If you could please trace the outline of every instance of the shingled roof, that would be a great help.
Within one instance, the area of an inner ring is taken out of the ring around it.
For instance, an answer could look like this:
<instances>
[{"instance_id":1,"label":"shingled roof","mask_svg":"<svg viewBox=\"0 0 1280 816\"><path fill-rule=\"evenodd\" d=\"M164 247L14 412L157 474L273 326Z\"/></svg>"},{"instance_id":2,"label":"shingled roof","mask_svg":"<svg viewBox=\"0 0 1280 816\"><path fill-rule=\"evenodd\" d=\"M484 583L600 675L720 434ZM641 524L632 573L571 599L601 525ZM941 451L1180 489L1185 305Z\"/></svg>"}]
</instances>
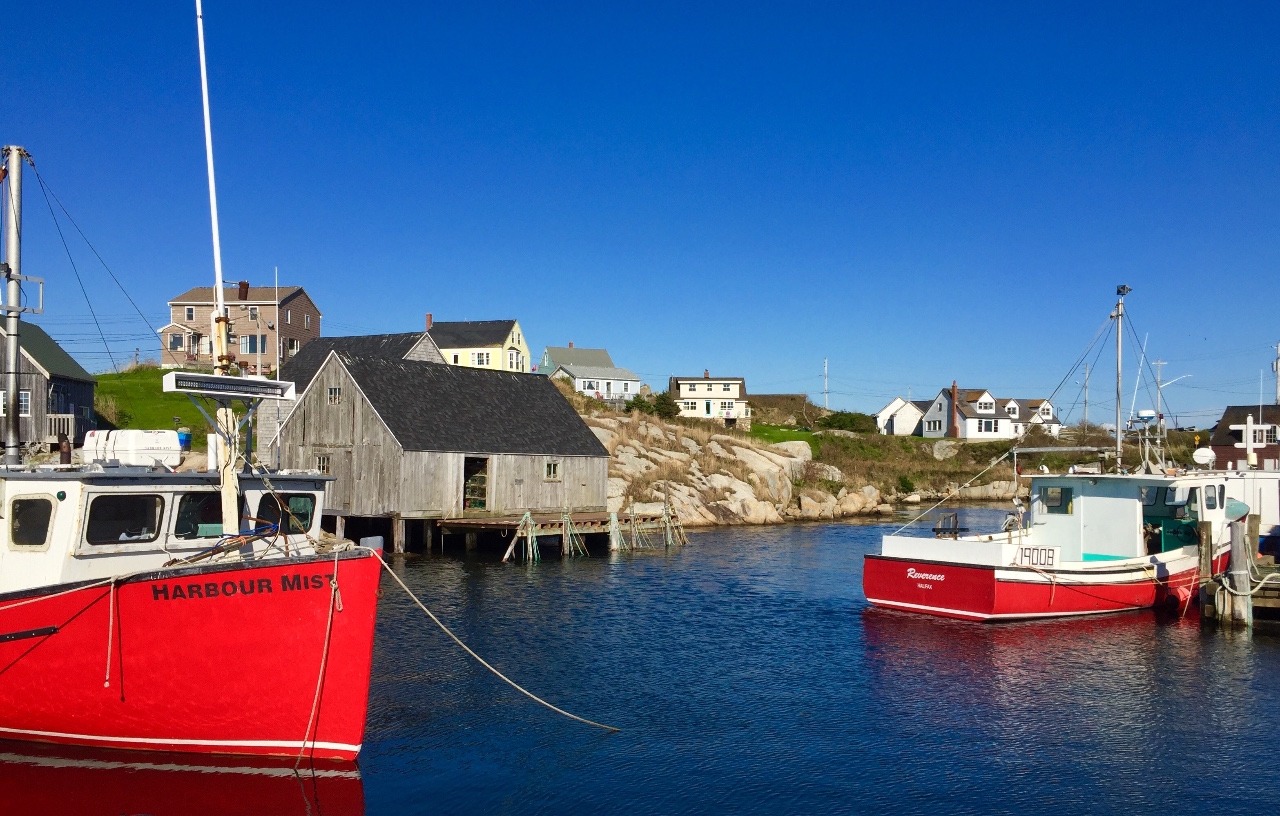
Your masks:
<instances>
[{"instance_id":1,"label":"shingled roof","mask_svg":"<svg viewBox=\"0 0 1280 816\"><path fill-rule=\"evenodd\" d=\"M239 300L238 285L224 286L224 301L231 306L238 302L267 303L275 303L278 292L281 304L302 290L301 286L281 286L277 289L273 286L248 287L247 298L243 301ZM196 305L215 303L215 287L203 286L190 289L169 301L169 305L195 304Z\"/></svg>"},{"instance_id":2,"label":"shingled roof","mask_svg":"<svg viewBox=\"0 0 1280 816\"><path fill-rule=\"evenodd\" d=\"M96 382L96 378L89 373L37 324L23 320L19 327L19 345L34 362L47 373L50 378L57 377L92 383ZM8 337L1 325L0 337Z\"/></svg>"},{"instance_id":3,"label":"shingled roof","mask_svg":"<svg viewBox=\"0 0 1280 816\"><path fill-rule=\"evenodd\" d=\"M375 356L401 360L423 336L422 332L339 337L323 337L308 341L281 369L280 380L293 382L298 393L304 392L331 351L337 350L363 356Z\"/></svg>"},{"instance_id":4,"label":"shingled roof","mask_svg":"<svg viewBox=\"0 0 1280 816\"><path fill-rule=\"evenodd\" d=\"M502 345L507 339L514 327L516 320L462 321L435 321L428 332L440 349L477 348Z\"/></svg>"},{"instance_id":5,"label":"shingled roof","mask_svg":"<svg viewBox=\"0 0 1280 816\"><path fill-rule=\"evenodd\" d=\"M548 378L522 374L470 368L335 350L333 354L345 367L404 450L498 454L521 454L606 457L608 451Z\"/></svg>"},{"instance_id":6,"label":"shingled roof","mask_svg":"<svg viewBox=\"0 0 1280 816\"><path fill-rule=\"evenodd\" d=\"M556 366L561 365L568 367L582 366L601 367L615 367L610 355L606 349L600 349L569 347L553 347L547 346L544 351L544 357L551 362L546 373L551 374Z\"/></svg>"},{"instance_id":7,"label":"shingled roof","mask_svg":"<svg viewBox=\"0 0 1280 816\"><path fill-rule=\"evenodd\" d=\"M1243 430L1231 429L1230 425L1244 425L1248 416L1252 415L1255 423L1262 425L1265 424L1280 425L1280 405L1228 406L1214 428L1209 440L1209 445L1216 447L1230 447L1243 440Z\"/></svg>"}]
</instances>

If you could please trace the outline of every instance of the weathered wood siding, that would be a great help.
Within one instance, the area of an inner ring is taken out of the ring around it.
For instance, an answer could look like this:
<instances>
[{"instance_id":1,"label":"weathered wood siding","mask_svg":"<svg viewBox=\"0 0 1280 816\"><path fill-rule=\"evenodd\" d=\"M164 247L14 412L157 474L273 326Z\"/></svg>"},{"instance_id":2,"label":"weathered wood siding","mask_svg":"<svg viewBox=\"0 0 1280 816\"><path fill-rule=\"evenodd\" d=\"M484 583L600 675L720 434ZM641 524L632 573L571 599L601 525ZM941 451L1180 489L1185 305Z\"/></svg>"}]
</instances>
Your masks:
<instances>
[{"instance_id":1,"label":"weathered wood siding","mask_svg":"<svg viewBox=\"0 0 1280 816\"><path fill-rule=\"evenodd\" d=\"M397 444L359 390L344 367L330 359L320 370L281 429L281 468L315 469L320 456L329 456L330 472L335 478L326 492L326 510L345 515L382 516L398 512L400 487L399 475L401 452ZM341 400L336 405L329 402L329 388L341 388Z\"/></svg>"},{"instance_id":2,"label":"weathered wood siding","mask_svg":"<svg viewBox=\"0 0 1280 816\"><path fill-rule=\"evenodd\" d=\"M340 362L330 357L285 420L280 432L281 468L315 469L320 456L329 456L330 472L335 478L327 490L325 511L348 516L401 516L407 518L446 518L463 516L464 462L468 457L488 458L487 514L507 515L533 511L560 511L567 507L572 512L601 511L606 508L608 457L466 453L462 452L403 451ZM558 479L546 479L547 462L557 462ZM338 405L329 402L330 388L342 389Z\"/></svg>"}]
</instances>

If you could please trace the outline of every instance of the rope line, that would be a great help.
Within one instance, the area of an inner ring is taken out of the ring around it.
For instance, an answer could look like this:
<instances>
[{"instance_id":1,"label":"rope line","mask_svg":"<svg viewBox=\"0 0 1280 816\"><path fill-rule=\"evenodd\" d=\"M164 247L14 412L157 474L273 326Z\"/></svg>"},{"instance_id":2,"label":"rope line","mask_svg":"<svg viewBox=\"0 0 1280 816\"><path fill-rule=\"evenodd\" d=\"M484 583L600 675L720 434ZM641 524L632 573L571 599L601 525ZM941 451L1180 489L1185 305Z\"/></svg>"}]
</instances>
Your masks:
<instances>
[{"instance_id":1,"label":"rope line","mask_svg":"<svg viewBox=\"0 0 1280 816\"><path fill-rule=\"evenodd\" d=\"M324 677L327 669L327 662L330 650L335 606L337 611L341 611L341 604L337 578L339 558L335 550L333 577L329 580L331 591L325 634L325 638L315 692L306 730L296 759L293 767L296 772L307 752L307 742L311 739L313 752L315 738L312 734L322 693Z\"/></svg>"},{"instance_id":2,"label":"rope line","mask_svg":"<svg viewBox=\"0 0 1280 816\"><path fill-rule=\"evenodd\" d=\"M428 608L422 602L380 556L381 565L415 604L450 638L468 654L497 677L519 692L535 702L570 719L611 732L619 732L621 729L584 718L562 709L532 693L509 678L485 660L465 643L453 632ZM368 551L367 547L359 547Z\"/></svg>"},{"instance_id":3,"label":"rope line","mask_svg":"<svg viewBox=\"0 0 1280 816\"><path fill-rule=\"evenodd\" d=\"M920 520L930 512L945 503L952 498L959 495L959 491L971 484L1010 455L1011 451L1007 451L990 462L988 466L953 491L909 521L889 534L896 535Z\"/></svg>"}]
</instances>

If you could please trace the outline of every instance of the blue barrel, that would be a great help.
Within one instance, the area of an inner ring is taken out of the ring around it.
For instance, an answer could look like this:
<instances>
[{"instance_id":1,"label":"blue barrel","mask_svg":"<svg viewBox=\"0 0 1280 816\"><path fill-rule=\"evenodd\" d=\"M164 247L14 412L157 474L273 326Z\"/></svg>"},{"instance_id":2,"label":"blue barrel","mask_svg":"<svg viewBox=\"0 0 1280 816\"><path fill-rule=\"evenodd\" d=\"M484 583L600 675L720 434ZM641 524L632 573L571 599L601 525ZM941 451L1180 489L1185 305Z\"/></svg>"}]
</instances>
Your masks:
<instances>
[{"instance_id":1,"label":"blue barrel","mask_svg":"<svg viewBox=\"0 0 1280 816\"><path fill-rule=\"evenodd\" d=\"M188 451L191 449L191 443L192 435L190 430L185 428L180 428L177 432L178 439L181 450Z\"/></svg>"}]
</instances>

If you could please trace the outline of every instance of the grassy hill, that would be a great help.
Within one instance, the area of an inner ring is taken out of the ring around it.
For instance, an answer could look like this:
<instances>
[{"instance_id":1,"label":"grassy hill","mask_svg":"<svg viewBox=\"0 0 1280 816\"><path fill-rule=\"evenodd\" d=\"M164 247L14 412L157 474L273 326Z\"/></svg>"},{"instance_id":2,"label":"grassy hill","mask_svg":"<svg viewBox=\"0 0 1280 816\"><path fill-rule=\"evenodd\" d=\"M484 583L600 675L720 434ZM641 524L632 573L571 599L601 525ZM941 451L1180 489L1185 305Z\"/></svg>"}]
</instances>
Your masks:
<instances>
[{"instance_id":1,"label":"grassy hill","mask_svg":"<svg viewBox=\"0 0 1280 816\"><path fill-rule=\"evenodd\" d=\"M193 434L192 444L195 449L204 450L207 422L187 395L163 392L161 381L164 371L156 367L140 366L123 372L98 374L94 408L98 414L100 427L108 429L174 429L180 426L189 428ZM211 416L217 407L209 400L200 400Z\"/></svg>"}]
</instances>

